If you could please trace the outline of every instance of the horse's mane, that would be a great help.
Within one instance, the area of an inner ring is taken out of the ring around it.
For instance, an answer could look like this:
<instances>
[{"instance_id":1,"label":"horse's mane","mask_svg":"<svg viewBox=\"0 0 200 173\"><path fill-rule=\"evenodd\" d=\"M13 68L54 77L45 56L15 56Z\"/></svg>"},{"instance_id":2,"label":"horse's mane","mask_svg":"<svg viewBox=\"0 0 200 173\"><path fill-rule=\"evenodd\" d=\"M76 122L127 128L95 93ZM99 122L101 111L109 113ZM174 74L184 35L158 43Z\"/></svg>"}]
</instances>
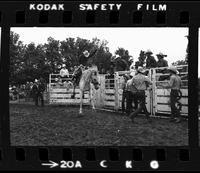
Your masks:
<instances>
[{"instance_id":1,"label":"horse's mane","mask_svg":"<svg viewBox=\"0 0 200 173\"><path fill-rule=\"evenodd\" d=\"M90 78L93 72L97 72L97 69L93 67L92 67L88 69L87 69L82 72L82 77L80 78L86 78L84 79L89 78Z\"/></svg>"}]
</instances>

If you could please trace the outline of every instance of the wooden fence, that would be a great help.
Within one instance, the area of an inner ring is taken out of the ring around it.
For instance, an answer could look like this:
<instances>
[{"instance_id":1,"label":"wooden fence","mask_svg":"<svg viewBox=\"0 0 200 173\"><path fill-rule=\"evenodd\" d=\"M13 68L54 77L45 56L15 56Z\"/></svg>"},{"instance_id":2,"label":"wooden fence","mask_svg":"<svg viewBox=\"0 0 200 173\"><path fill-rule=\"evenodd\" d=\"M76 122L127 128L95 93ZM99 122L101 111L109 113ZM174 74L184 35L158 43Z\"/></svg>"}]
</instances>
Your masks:
<instances>
[{"instance_id":1,"label":"wooden fence","mask_svg":"<svg viewBox=\"0 0 200 173\"><path fill-rule=\"evenodd\" d=\"M73 92L73 88L70 88L69 91L64 83L60 84L56 81L56 77L58 79L60 75L58 74L50 74L49 79L49 104L79 104L80 100L80 96L78 86L75 90L75 99L72 99L71 97ZM85 104L89 104L89 95L87 91L85 94L84 92L84 96L83 103ZM69 78L63 78L62 80L70 81L72 76L72 74L70 74Z\"/></svg>"},{"instance_id":2,"label":"wooden fence","mask_svg":"<svg viewBox=\"0 0 200 173\"><path fill-rule=\"evenodd\" d=\"M100 84L100 88L95 91L93 89L93 96L95 104L97 108L116 111L121 110L122 106L122 94L123 90L122 89L123 77L119 75L127 72L118 72L112 76L105 74L98 74L98 80ZM164 68L155 68L149 70L148 76L153 82L152 87L146 90L146 104L147 108L151 115L155 115L158 113L166 114L170 114L171 110L169 100L170 100L169 96L170 90L159 87L159 83L165 83L169 81L169 78L163 81L162 81L160 77L170 75L165 73L159 73ZM72 89L67 90L65 84L58 84L55 80L55 78L58 78L59 74L50 74L49 82L49 104L79 104L80 101L79 90L80 89L76 88L76 95L75 99L71 99ZM181 89L182 93L182 97L180 101L182 104L182 108L181 115L188 115L188 80L187 78L188 70L187 66L178 66L179 74L182 78L182 82L183 84ZM89 97L88 93L84 93L84 104L89 104ZM71 74L69 79L68 77L66 80L71 80Z\"/></svg>"}]
</instances>

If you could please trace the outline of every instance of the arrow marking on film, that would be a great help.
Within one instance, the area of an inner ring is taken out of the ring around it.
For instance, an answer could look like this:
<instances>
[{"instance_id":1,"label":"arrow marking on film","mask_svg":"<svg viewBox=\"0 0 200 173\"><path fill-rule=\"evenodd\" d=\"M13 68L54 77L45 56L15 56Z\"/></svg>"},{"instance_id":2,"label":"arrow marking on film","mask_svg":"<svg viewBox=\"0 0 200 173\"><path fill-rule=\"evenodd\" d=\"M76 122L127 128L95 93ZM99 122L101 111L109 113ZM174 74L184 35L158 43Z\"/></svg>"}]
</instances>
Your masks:
<instances>
[{"instance_id":1,"label":"arrow marking on film","mask_svg":"<svg viewBox=\"0 0 200 173\"><path fill-rule=\"evenodd\" d=\"M43 166L50 166L50 168L52 168L58 166L59 164L50 160L49 162L51 163L42 163Z\"/></svg>"}]
</instances>

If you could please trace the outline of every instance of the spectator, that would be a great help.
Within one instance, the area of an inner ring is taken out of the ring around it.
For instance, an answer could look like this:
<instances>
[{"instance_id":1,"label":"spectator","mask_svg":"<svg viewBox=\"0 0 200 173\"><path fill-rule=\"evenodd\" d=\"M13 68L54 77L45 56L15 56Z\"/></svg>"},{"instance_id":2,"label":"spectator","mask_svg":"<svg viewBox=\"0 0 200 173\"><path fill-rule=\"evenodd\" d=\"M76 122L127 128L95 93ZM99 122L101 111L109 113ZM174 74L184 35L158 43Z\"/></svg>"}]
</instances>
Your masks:
<instances>
[{"instance_id":1,"label":"spectator","mask_svg":"<svg viewBox=\"0 0 200 173\"><path fill-rule=\"evenodd\" d=\"M146 58L147 56L146 61L146 67L147 69L152 68L153 68L157 67L157 63L155 59L152 55L153 53L149 50L147 50L146 53Z\"/></svg>"},{"instance_id":2,"label":"spectator","mask_svg":"<svg viewBox=\"0 0 200 173\"><path fill-rule=\"evenodd\" d=\"M168 67L168 62L163 58L168 56L166 55L164 55L164 54L160 52L161 53L159 53L156 55L158 59L157 63L157 67Z\"/></svg>"},{"instance_id":3,"label":"spectator","mask_svg":"<svg viewBox=\"0 0 200 173\"><path fill-rule=\"evenodd\" d=\"M142 67L144 66L146 57L145 51L142 51L141 49L140 54L138 58L139 61L136 61L135 64L135 68L136 70L139 66Z\"/></svg>"},{"instance_id":4,"label":"spectator","mask_svg":"<svg viewBox=\"0 0 200 173\"><path fill-rule=\"evenodd\" d=\"M62 67L61 71L60 69L60 74L61 78L65 80L62 80L62 82L67 81L65 79L63 78L69 77L69 73L68 69L67 69L65 64L63 64Z\"/></svg>"}]
</instances>

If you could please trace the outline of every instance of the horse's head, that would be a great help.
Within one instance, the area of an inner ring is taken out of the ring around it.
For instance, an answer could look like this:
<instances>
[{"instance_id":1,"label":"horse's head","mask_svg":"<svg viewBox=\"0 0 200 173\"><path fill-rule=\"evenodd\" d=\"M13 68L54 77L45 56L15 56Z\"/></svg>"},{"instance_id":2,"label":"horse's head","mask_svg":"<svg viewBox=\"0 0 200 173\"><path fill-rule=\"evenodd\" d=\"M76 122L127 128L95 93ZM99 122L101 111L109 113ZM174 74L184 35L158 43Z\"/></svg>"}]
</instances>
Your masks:
<instances>
[{"instance_id":1,"label":"horse's head","mask_svg":"<svg viewBox=\"0 0 200 173\"><path fill-rule=\"evenodd\" d=\"M91 75L91 82L94 86L96 90L99 89L99 85L100 85L98 81L97 75L97 71L93 71Z\"/></svg>"}]
</instances>

